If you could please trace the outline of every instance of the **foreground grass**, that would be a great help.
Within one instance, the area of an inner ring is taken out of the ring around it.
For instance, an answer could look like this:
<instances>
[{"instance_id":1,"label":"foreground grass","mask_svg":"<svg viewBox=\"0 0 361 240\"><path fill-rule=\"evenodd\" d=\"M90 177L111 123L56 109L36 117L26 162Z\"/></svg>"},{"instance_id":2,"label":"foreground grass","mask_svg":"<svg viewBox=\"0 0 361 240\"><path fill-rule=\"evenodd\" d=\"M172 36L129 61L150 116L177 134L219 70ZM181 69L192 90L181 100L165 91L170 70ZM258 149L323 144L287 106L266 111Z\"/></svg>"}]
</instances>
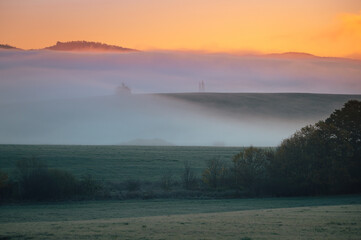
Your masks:
<instances>
[{"instance_id":1,"label":"foreground grass","mask_svg":"<svg viewBox=\"0 0 361 240\"><path fill-rule=\"evenodd\" d=\"M361 231L361 204L355 205L323 206L256 210L251 210L217 213L192 214L160 216L123 218L70 221L42 222L4 223L0 224L2 239L359 239Z\"/></svg>"},{"instance_id":2,"label":"foreground grass","mask_svg":"<svg viewBox=\"0 0 361 240\"><path fill-rule=\"evenodd\" d=\"M41 204L13 205L0 206L0 239L161 239L360 239L361 231L361 196L340 196L336 197L284 198L213 200L161 200L143 201L139 200L127 201L109 201Z\"/></svg>"}]
</instances>

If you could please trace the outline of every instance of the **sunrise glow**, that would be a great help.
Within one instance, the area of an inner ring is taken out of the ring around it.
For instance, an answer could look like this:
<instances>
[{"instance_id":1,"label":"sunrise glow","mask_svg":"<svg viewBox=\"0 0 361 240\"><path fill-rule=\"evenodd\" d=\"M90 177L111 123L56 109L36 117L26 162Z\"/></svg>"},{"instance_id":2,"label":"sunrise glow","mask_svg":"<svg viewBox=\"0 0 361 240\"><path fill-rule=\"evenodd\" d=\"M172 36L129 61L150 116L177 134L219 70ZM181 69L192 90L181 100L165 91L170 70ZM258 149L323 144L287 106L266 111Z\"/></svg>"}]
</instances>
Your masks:
<instances>
[{"instance_id":1,"label":"sunrise glow","mask_svg":"<svg viewBox=\"0 0 361 240\"><path fill-rule=\"evenodd\" d=\"M341 57L360 56L361 49L361 1L350 0L283 1L279 0L241 1L191 0L177 1L155 0L120 1L110 0L104 1L96 0L88 1L84 0L48 1L44 0L28 1L13 0L9 1L3 0L0 4L0 22L1 34L0 43L5 43L25 49L34 49L46 47L52 45L57 41L88 40L123 46L143 50L156 49L179 50L198 50L216 52L239 52L246 51L266 53L295 51L300 52L306 52L322 56L336 56Z\"/></svg>"}]
</instances>

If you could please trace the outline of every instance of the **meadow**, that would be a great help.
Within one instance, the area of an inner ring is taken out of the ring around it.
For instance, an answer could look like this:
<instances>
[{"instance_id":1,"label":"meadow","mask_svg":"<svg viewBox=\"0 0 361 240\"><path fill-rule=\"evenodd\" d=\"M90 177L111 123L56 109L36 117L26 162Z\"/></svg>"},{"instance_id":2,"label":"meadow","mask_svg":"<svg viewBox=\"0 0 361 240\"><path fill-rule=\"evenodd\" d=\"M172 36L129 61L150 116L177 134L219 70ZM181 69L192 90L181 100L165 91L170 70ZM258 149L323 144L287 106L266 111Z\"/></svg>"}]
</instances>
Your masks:
<instances>
[{"instance_id":1,"label":"meadow","mask_svg":"<svg viewBox=\"0 0 361 240\"><path fill-rule=\"evenodd\" d=\"M338 196L290 197L274 198L245 198L219 199L207 197L152 199L144 200L136 199L116 200L41 202L28 201L0 204L0 240L33 239L55 240L66 239L221 239L238 239L243 240L266 239L359 239L361 232L361 195L341 195ZM95 146L27 145L0 145L0 168L11 175L15 170L15 162L24 158L35 157L47 163L49 167L68 171L77 176L92 174L99 180L113 182L120 182L136 178L143 181L158 181L164 172L171 172L178 180L184 170L184 161L189 161L198 177L206 166L206 160L217 158L230 161L234 155L241 151L242 147L179 147Z\"/></svg>"},{"instance_id":2,"label":"meadow","mask_svg":"<svg viewBox=\"0 0 361 240\"><path fill-rule=\"evenodd\" d=\"M212 200L147 200L78 202L11 205L0 206L0 239L244 239L358 239L361 232L361 195L348 196L313 197L303 198L280 198Z\"/></svg>"},{"instance_id":3,"label":"meadow","mask_svg":"<svg viewBox=\"0 0 361 240\"><path fill-rule=\"evenodd\" d=\"M78 177L89 174L102 181L120 182L132 179L144 181L157 181L165 173L172 173L176 179L180 177L184 168L184 161L188 161L197 175L200 175L206 165L206 161L213 158L217 158L230 161L233 156L241 151L242 147L197 147L163 146L112 146L80 145L76 146L70 145L0 145L0 169L6 172L10 175L14 172L17 160L34 157L44 162L51 168L66 170Z\"/></svg>"}]
</instances>

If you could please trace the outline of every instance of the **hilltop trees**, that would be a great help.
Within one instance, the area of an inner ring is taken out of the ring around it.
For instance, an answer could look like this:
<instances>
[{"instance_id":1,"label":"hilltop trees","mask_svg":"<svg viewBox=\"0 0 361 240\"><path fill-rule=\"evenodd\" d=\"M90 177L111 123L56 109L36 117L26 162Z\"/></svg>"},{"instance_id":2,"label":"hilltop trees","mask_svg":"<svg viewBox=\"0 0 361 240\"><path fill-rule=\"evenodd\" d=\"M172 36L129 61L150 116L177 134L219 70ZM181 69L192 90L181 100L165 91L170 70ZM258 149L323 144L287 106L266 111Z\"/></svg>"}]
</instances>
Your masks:
<instances>
[{"instance_id":1,"label":"hilltop trees","mask_svg":"<svg viewBox=\"0 0 361 240\"><path fill-rule=\"evenodd\" d=\"M81 50L92 51L110 51L121 52L132 51L136 51L136 50L113 45L110 45L98 42L78 41L62 42L58 41L55 45L45 48L46 49L50 50L71 51L77 51Z\"/></svg>"}]
</instances>

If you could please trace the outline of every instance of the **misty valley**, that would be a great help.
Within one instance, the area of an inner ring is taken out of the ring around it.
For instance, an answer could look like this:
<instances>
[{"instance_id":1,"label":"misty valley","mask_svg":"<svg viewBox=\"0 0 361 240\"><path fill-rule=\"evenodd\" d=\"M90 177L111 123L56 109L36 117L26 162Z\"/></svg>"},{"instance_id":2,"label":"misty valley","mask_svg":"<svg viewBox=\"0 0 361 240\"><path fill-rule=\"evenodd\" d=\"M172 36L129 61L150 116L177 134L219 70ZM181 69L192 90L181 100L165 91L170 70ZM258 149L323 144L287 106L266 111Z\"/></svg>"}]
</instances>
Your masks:
<instances>
[{"instance_id":1,"label":"misty valley","mask_svg":"<svg viewBox=\"0 0 361 240\"><path fill-rule=\"evenodd\" d=\"M171 0L0 0L0 240L294 240L361 240L361 0L259 0L255 1Z\"/></svg>"},{"instance_id":2,"label":"misty valley","mask_svg":"<svg viewBox=\"0 0 361 240\"><path fill-rule=\"evenodd\" d=\"M244 239L357 239L360 233L361 179L361 100L359 80L361 66L359 61L339 58L323 58L307 54L255 55L205 54L171 51L147 52L96 43L79 42L59 43L44 50L24 51L7 46L0 53L0 239ZM90 48L93 52L73 52L72 46ZM107 52L98 52L97 48L106 48Z\"/></svg>"}]
</instances>

